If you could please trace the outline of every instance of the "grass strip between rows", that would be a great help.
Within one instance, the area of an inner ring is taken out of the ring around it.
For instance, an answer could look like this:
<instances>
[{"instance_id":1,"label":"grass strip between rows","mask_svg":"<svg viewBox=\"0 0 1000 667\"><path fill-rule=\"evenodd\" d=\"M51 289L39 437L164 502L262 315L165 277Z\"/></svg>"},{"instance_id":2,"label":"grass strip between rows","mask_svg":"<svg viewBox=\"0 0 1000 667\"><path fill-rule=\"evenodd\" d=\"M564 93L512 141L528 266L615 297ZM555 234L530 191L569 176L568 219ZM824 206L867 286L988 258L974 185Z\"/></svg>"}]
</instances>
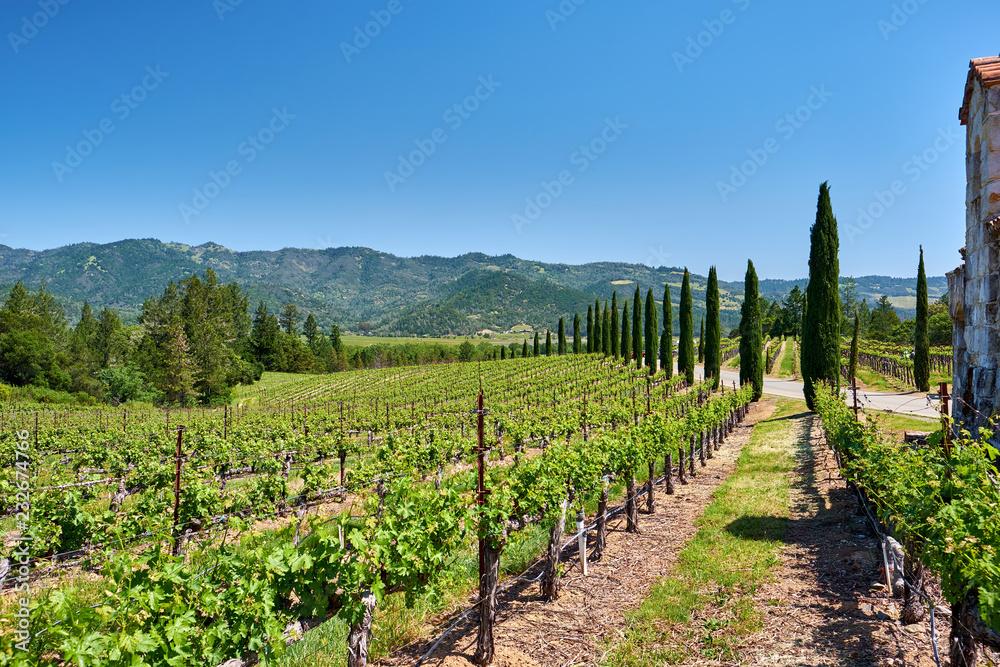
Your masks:
<instances>
[{"instance_id":1,"label":"grass strip between rows","mask_svg":"<svg viewBox=\"0 0 1000 667\"><path fill-rule=\"evenodd\" d=\"M690 662L699 659L734 660L744 639L761 628L761 613L752 599L759 586L771 579L771 571L778 563L789 516L789 493L796 449L800 444L804 402L781 399L773 416L755 426L751 439L739 457L736 471L714 492L713 499L696 523L698 531L682 550L676 569L654 586L638 610L627 614L628 630L612 644L604 664L608 667L632 667Z\"/></svg>"}]
</instances>

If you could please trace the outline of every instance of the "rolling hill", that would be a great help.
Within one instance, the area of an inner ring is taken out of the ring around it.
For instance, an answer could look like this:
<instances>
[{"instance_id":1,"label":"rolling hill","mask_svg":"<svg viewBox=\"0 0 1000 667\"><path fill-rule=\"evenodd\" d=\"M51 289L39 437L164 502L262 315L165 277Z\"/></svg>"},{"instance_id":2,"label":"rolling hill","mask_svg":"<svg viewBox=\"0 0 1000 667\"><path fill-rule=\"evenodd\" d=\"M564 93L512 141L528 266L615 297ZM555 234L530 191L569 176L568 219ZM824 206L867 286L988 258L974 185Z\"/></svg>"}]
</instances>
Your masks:
<instances>
[{"instance_id":1,"label":"rolling hill","mask_svg":"<svg viewBox=\"0 0 1000 667\"><path fill-rule=\"evenodd\" d=\"M42 251L16 249L0 245L0 289L6 290L19 279L34 288L43 282L64 305L72 322L86 298L94 308L116 307L127 321L135 323L146 297L161 293L170 280L177 281L211 267L223 282L237 281L249 294L253 308L260 299L274 312L284 303L294 302L302 313L313 312L323 329L336 322L345 331L356 330L359 322L369 322L373 332L386 335L469 334L483 329L504 330L521 323L553 328L562 315L570 325L575 311L585 317L587 306L599 298L604 303L616 289L620 299L632 296L637 283L644 293L652 285L655 298L662 298L663 283L670 283L673 303L678 303L683 269L610 262L575 265L546 263L520 259L512 255L490 256L475 252L452 258L429 256L405 258L366 248L330 248L323 250L288 248L275 251L237 252L214 243L192 246L149 239L130 239L107 244L83 243ZM890 295L905 317L915 294L915 280L872 276L855 278L860 295L871 303L882 294ZM728 330L738 322L743 283L723 281L720 285L723 327ZM805 286L805 281L761 280L761 294L769 299L781 299L794 285ZM691 275L695 304L704 304L705 277ZM946 291L946 278L928 278L931 299ZM696 323L703 313L703 307L695 309Z\"/></svg>"}]
</instances>

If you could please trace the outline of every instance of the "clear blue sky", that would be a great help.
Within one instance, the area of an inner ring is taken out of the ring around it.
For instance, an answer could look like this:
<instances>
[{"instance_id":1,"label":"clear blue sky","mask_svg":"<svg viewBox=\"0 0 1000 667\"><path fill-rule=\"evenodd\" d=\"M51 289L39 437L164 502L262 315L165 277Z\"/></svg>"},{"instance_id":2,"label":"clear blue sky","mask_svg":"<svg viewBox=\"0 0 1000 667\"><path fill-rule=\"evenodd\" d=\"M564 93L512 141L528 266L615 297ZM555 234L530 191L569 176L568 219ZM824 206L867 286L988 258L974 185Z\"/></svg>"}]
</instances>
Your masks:
<instances>
[{"instance_id":1,"label":"clear blue sky","mask_svg":"<svg viewBox=\"0 0 1000 667\"><path fill-rule=\"evenodd\" d=\"M1000 4L984 0L846 0L826 3L749 0L696 2L354 0L215 1L96 3L73 0L8 0L0 7L3 155L0 161L0 232L6 245L42 249L75 242L144 237L195 244L211 240L238 250L361 245L408 256L476 251L574 263L607 260L689 266L700 274L716 263L723 279L741 279L749 256L762 277L803 277L819 183L829 179L842 233L841 273L914 276L918 243L925 246L929 273L939 275L957 265L964 240L964 134L957 117L970 58L1000 54ZM845 238L861 207L876 212L864 233ZM876 192L890 191L895 180L899 194L880 214ZM755 155L762 165L747 164L745 182L731 172ZM548 206L537 217L525 199Z\"/></svg>"}]
</instances>

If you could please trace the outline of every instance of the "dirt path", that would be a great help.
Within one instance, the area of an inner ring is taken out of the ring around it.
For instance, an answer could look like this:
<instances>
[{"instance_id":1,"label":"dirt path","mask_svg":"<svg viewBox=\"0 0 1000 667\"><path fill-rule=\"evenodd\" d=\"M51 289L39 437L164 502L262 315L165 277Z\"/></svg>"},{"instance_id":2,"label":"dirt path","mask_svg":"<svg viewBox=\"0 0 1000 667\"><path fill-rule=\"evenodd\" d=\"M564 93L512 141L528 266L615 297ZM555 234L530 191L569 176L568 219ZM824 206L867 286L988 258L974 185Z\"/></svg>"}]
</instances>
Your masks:
<instances>
[{"instance_id":1,"label":"dirt path","mask_svg":"<svg viewBox=\"0 0 1000 667\"><path fill-rule=\"evenodd\" d=\"M831 451L823 443L815 415L802 415L801 438L798 451L799 465L791 493L791 515L780 565L776 568L774 582L760 590L755 601L764 614L762 632L750 638L746 651L740 655L742 665L841 665L850 666L889 665L934 667L929 621L905 627L899 620L901 600L894 600L878 585L881 550L878 541L869 534L862 516L856 513L857 504L839 472ZM948 619L938 616L939 651L947 656Z\"/></svg>"},{"instance_id":2,"label":"dirt path","mask_svg":"<svg viewBox=\"0 0 1000 667\"><path fill-rule=\"evenodd\" d=\"M676 562L678 553L696 532L693 522L700 516L716 488L734 471L737 458L749 439L751 426L774 413L774 401L754 405L744 425L735 431L704 469L697 465L698 476L687 486L675 485L676 495L664 496L662 483L656 487L656 514L640 514L640 536L624 533L624 519L619 517L609 523L608 541L603 561L590 564L589 577L582 577L577 549L571 546L564 553L563 562L566 569L562 592L558 600L547 604L539 598L537 583L520 582L500 597L496 631L497 658L494 664L503 667L586 667L598 665L612 642L626 629L625 612L639 606L653 584L667 573ZM471 667L479 618L473 615L454 629L424 664L430 667ZM441 634L441 628L427 631L433 639L404 649L379 663L384 666L409 667L415 664ZM528 573L531 579L542 570L538 563Z\"/></svg>"}]
</instances>

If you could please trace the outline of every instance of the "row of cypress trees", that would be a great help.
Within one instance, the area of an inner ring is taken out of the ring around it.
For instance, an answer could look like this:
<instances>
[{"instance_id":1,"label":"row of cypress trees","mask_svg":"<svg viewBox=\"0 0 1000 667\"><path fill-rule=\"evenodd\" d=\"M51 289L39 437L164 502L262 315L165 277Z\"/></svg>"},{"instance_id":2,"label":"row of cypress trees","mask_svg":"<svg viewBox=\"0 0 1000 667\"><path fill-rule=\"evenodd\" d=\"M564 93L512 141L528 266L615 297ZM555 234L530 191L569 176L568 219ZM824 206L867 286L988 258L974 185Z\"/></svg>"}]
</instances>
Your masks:
<instances>
[{"instance_id":1,"label":"row of cypress trees","mask_svg":"<svg viewBox=\"0 0 1000 667\"><path fill-rule=\"evenodd\" d=\"M588 334L586 348L587 353L600 353L636 363L637 367L646 366L652 376L661 367L667 371L668 377L672 376L673 369L672 356L672 309L669 285L665 285L663 307L664 326L662 332L659 327L659 317L652 289L647 290L645 309L643 305L640 286L636 286L630 320L629 303L626 299L619 318L617 291L613 292L610 308L607 304L602 308L599 301L592 307L588 307L587 324Z\"/></svg>"},{"instance_id":2,"label":"row of cypress trees","mask_svg":"<svg viewBox=\"0 0 1000 667\"><path fill-rule=\"evenodd\" d=\"M807 405L813 410L817 387L825 381L836 392L840 385L841 303L839 289L839 241L836 218L833 214L828 183L822 183L818 199L816 220L810 231L809 282L806 289L801 348L801 366ZM640 288L637 284L631 311L626 299L620 318L616 291L610 303L602 307L599 300L588 309L586 353L602 353L644 366L653 374L661 367L672 377L672 309L669 285L665 285L663 300L663 329L659 327L657 310L652 289L648 290L643 308ZM705 375L718 389L721 372L721 343L720 300L717 270L713 265L709 271L706 289L706 317L702 320L697 351L694 346L693 304L690 272L685 269L681 288L677 366L688 382L693 384L695 364L704 361ZM764 362L758 277L752 261L748 261L740 325L740 382L752 384L755 401L760 399L763 387ZM918 270L915 339L914 376L918 390L928 391L930 370L927 314L928 306L926 274L921 246ZM850 359L850 376L856 374L859 320L856 313ZM573 353L584 352L579 314L574 317ZM568 353L564 324L560 318L558 333L558 354ZM551 332L547 333L546 350L551 354ZM539 341L536 333L534 351L539 354Z\"/></svg>"}]
</instances>

